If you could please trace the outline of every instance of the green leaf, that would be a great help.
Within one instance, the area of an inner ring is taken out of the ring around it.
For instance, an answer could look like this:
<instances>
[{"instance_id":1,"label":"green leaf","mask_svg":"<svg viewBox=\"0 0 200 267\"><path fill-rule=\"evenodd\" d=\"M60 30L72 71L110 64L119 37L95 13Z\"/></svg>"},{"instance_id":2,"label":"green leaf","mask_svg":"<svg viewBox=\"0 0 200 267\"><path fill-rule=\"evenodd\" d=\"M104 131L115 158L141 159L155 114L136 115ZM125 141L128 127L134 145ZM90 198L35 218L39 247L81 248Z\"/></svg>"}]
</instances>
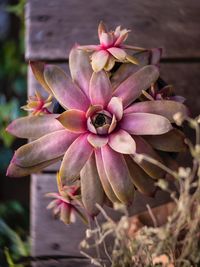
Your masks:
<instances>
[{"instance_id":1,"label":"green leaf","mask_svg":"<svg viewBox=\"0 0 200 267\"><path fill-rule=\"evenodd\" d=\"M6 147L11 147L12 144L15 139L15 137L10 134L7 132L6 132L4 128L0 128L0 138L3 142Z\"/></svg>"},{"instance_id":2,"label":"green leaf","mask_svg":"<svg viewBox=\"0 0 200 267\"><path fill-rule=\"evenodd\" d=\"M25 0L20 0L18 4L14 5L9 5L6 7L6 11L11 12L9 13L13 13L20 18L23 18L24 12L25 1L26 2Z\"/></svg>"},{"instance_id":3,"label":"green leaf","mask_svg":"<svg viewBox=\"0 0 200 267\"><path fill-rule=\"evenodd\" d=\"M21 239L19 235L14 231L1 219L0 220L0 234L5 236L10 240L12 245L11 249L12 249L14 254L20 256L28 256L28 253L27 248L25 244Z\"/></svg>"},{"instance_id":4,"label":"green leaf","mask_svg":"<svg viewBox=\"0 0 200 267\"><path fill-rule=\"evenodd\" d=\"M8 267L15 267L15 265L13 261L9 252L8 248L5 248L4 251L8 265L10 266Z\"/></svg>"},{"instance_id":5,"label":"green leaf","mask_svg":"<svg viewBox=\"0 0 200 267\"><path fill-rule=\"evenodd\" d=\"M3 123L7 124L11 121L15 119L19 116L21 112L19 102L17 98L14 98L9 101L5 103L4 104L4 99L2 96L0 99L1 106L0 104L0 123L3 124Z\"/></svg>"},{"instance_id":6,"label":"green leaf","mask_svg":"<svg viewBox=\"0 0 200 267\"><path fill-rule=\"evenodd\" d=\"M16 264L14 263L11 255L8 248L5 248L4 251L7 262L9 266L10 267L25 267L21 264Z\"/></svg>"},{"instance_id":7,"label":"green leaf","mask_svg":"<svg viewBox=\"0 0 200 267\"><path fill-rule=\"evenodd\" d=\"M23 207L18 201L15 200L4 203L0 203L0 218L1 218L7 221L10 220L7 218L11 217L11 220L15 217L19 215L24 216L25 216L25 211Z\"/></svg>"}]
</instances>

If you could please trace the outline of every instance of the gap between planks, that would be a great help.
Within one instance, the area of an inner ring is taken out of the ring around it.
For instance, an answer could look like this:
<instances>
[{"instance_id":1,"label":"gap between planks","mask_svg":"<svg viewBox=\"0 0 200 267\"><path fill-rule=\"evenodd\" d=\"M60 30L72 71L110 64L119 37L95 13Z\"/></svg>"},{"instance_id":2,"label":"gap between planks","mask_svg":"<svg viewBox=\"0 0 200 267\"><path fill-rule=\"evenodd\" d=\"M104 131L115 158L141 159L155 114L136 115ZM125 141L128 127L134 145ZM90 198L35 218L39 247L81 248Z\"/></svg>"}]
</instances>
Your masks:
<instances>
[{"instance_id":1,"label":"gap between planks","mask_svg":"<svg viewBox=\"0 0 200 267\"><path fill-rule=\"evenodd\" d=\"M182 57L178 58L174 57L172 58L162 58L160 62L161 63L165 64L169 63L176 64L187 64L200 63L200 58L198 57ZM30 60L31 61L43 61L47 63L61 64L66 63L64 64L69 64L69 60L67 57L66 59L62 58L53 59L43 58L38 59L32 58L30 59L25 59L28 64Z\"/></svg>"}]
</instances>

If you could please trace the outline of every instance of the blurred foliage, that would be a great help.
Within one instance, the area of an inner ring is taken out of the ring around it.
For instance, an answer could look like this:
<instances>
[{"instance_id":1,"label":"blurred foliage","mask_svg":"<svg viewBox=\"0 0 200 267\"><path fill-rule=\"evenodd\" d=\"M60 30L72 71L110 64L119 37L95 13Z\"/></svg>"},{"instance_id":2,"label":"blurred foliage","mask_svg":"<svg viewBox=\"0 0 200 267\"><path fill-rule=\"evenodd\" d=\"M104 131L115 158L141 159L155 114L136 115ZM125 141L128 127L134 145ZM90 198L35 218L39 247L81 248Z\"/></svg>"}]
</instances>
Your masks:
<instances>
[{"instance_id":1,"label":"blurred foliage","mask_svg":"<svg viewBox=\"0 0 200 267\"><path fill-rule=\"evenodd\" d=\"M1 266L7 266L6 263L7 261L8 266L12 266L23 267L20 265L14 265L14 261L18 260L21 257L25 257L29 255L29 241L27 237L28 228L28 224L29 226L27 212L17 201L12 201L5 204L0 204L0 237L1 235L0 242L0 260Z\"/></svg>"},{"instance_id":2,"label":"blurred foliage","mask_svg":"<svg viewBox=\"0 0 200 267\"><path fill-rule=\"evenodd\" d=\"M22 267L24 266L20 264L16 264L14 263L12 258L9 252L8 248L5 248L5 254L7 262L9 267Z\"/></svg>"},{"instance_id":3,"label":"blurred foliage","mask_svg":"<svg viewBox=\"0 0 200 267\"><path fill-rule=\"evenodd\" d=\"M10 147L14 139L14 137L7 133L6 133L5 129L9 122L15 119L21 115L23 115L20 113L24 113L19 109L19 104L17 98L13 97L9 102L6 102L5 95L1 94L3 95L0 95L0 132L1 138L5 147Z\"/></svg>"},{"instance_id":4,"label":"blurred foliage","mask_svg":"<svg viewBox=\"0 0 200 267\"><path fill-rule=\"evenodd\" d=\"M18 3L18 4L12 6L12 5L6 7L6 10L11 13L13 13L21 19L23 20L24 18L24 8L26 1L24 0L20 0Z\"/></svg>"},{"instance_id":5,"label":"blurred foliage","mask_svg":"<svg viewBox=\"0 0 200 267\"><path fill-rule=\"evenodd\" d=\"M13 153L13 147L15 138L5 131L5 129L10 122L20 116L24 116L24 111L20 110L20 106L24 105L26 101L26 94L27 86L26 81L27 69L27 65L24 60L24 10L25 0L19 0L14 6L12 1L7 1L12 5L5 6L5 12L8 12L11 26L6 39L0 42L0 84L1 86L0 101L0 172L4 173L8 165ZM0 266L5 267L24 267L20 264L16 265L14 262L24 256L29 256L29 246L28 233L29 229L28 212L23 206L16 201L0 204Z\"/></svg>"},{"instance_id":6,"label":"blurred foliage","mask_svg":"<svg viewBox=\"0 0 200 267\"><path fill-rule=\"evenodd\" d=\"M15 33L11 32L6 40L0 43L0 82L1 86L0 105L0 138L3 145L0 150L0 154L4 156L4 162L6 163L1 166L1 170L5 168L10 159L11 155L11 151L9 148L13 144L14 138L4 130L6 126L11 121L24 113L20 112L19 111L20 106L24 104L26 100L26 79L27 67L24 61L24 8L25 0L21 0L16 5L6 6L5 11L13 14L16 20L16 16L19 24ZM2 158L0 156L0 160L2 163ZM12 23L11 26L12 29Z\"/></svg>"}]
</instances>

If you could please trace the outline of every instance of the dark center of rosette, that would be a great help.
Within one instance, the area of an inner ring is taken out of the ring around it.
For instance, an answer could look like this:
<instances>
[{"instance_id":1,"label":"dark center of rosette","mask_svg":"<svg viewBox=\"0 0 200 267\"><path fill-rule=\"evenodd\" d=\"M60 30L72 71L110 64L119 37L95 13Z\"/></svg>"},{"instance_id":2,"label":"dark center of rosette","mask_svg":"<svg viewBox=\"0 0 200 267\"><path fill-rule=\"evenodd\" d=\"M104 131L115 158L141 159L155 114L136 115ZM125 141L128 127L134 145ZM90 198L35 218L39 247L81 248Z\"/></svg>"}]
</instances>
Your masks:
<instances>
[{"instance_id":1,"label":"dark center of rosette","mask_svg":"<svg viewBox=\"0 0 200 267\"><path fill-rule=\"evenodd\" d=\"M110 125L111 123L111 118L108 116L102 113L97 113L93 116L92 121L92 122L95 128L98 128L103 126L107 124Z\"/></svg>"},{"instance_id":2,"label":"dark center of rosette","mask_svg":"<svg viewBox=\"0 0 200 267\"><path fill-rule=\"evenodd\" d=\"M95 128L96 126L97 128L102 126L106 124L106 119L104 114L98 114L95 119L94 124Z\"/></svg>"},{"instance_id":3,"label":"dark center of rosette","mask_svg":"<svg viewBox=\"0 0 200 267\"><path fill-rule=\"evenodd\" d=\"M106 135L111 132L113 131L113 130L116 126L116 121L115 116L114 116L109 112L106 110L104 110L100 109L102 110L91 112L94 110L90 110L90 112L93 114L89 114L87 121L87 126L89 131L95 134L102 135Z\"/></svg>"}]
</instances>

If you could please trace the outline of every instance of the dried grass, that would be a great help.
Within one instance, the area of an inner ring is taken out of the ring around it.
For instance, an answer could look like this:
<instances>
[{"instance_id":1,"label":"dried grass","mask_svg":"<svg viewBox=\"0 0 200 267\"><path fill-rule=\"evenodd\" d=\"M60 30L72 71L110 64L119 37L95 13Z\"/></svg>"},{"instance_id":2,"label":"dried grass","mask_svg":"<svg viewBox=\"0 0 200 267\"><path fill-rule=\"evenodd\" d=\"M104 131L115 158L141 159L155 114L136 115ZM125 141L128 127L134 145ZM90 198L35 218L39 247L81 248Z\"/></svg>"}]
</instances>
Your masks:
<instances>
[{"instance_id":1,"label":"dried grass","mask_svg":"<svg viewBox=\"0 0 200 267\"><path fill-rule=\"evenodd\" d=\"M188 118L186 120L190 127L194 129L196 134L196 140L194 145L189 139L187 142L193 161L190 167L180 167L177 172L169 169L153 159L145 155L138 155L138 160L146 160L158 165L171 175L173 176L177 183L179 190L179 194L169 190L167 182L163 180L159 180L157 184L163 190L170 192L174 207L172 214L168 216L165 224L160 227L152 210L148 207L149 214L154 223L154 227L143 226L136 216L131 220L124 205L116 205L115 209L122 211L122 217L117 223L109 217L101 207L99 208L107 221L100 225L96 222L96 227L92 230L88 228L85 240L81 243L83 251L81 253L90 258L92 263L96 266L129 267L135 266L139 267L148 266L160 266L171 267L176 266L181 267L198 266L200 263L200 116L194 119ZM98 254L95 258L88 255L87 250L92 247L97 247ZM106 238L109 236L113 238L113 245L112 249L106 245ZM104 250L104 259L100 258L99 246L103 246ZM182 124L181 116L175 116L178 125ZM94 240L92 244L90 240Z\"/></svg>"}]
</instances>

